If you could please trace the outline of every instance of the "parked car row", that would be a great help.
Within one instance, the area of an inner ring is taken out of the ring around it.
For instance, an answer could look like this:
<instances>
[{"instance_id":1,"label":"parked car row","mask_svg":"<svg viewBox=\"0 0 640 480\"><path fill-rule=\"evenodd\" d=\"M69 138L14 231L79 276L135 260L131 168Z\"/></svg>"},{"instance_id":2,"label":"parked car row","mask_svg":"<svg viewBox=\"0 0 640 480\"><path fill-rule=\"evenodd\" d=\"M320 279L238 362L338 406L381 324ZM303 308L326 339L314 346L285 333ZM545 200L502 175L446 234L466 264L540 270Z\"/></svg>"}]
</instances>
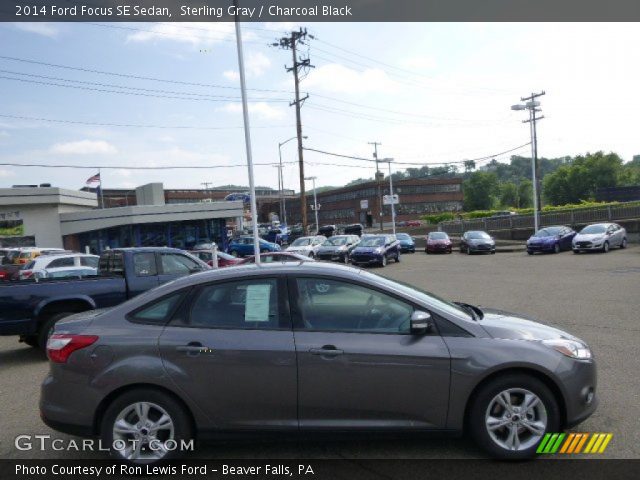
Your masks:
<instances>
[{"instance_id":1,"label":"parked car row","mask_svg":"<svg viewBox=\"0 0 640 480\"><path fill-rule=\"evenodd\" d=\"M547 252L558 253L564 250L571 250L576 254L591 251L600 251L606 253L612 248L617 247L624 249L627 245L627 233L625 229L616 223L597 223L588 225L578 232L567 226L551 226L542 228L533 234L527 242L527 253L531 255L537 252Z\"/></svg>"}]
</instances>

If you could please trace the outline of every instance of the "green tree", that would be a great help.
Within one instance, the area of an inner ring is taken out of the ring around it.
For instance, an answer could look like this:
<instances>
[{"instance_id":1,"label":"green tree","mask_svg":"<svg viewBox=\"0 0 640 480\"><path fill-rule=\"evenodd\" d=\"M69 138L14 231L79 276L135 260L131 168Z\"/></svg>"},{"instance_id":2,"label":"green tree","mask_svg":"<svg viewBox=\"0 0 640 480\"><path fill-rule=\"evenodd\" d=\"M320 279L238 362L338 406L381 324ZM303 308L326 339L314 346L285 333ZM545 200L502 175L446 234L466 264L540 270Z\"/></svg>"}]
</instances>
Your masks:
<instances>
[{"instance_id":1,"label":"green tree","mask_svg":"<svg viewBox=\"0 0 640 480\"><path fill-rule=\"evenodd\" d=\"M533 183L529 180L521 180L518 185L518 199L517 208L533 208Z\"/></svg>"},{"instance_id":2,"label":"green tree","mask_svg":"<svg viewBox=\"0 0 640 480\"><path fill-rule=\"evenodd\" d=\"M464 204L465 211L480 210L488 210L492 208L496 200L497 195L499 192L499 186L497 177L494 173L488 172L474 172L468 179L463 182Z\"/></svg>"},{"instance_id":3,"label":"green tree","mask_svg":"<svg viewBox=\"0 0 640 480\"><path fill-rule=\"evenodd\" d=\"M501 184L499 189L500 193L499 199L501 207L507 208L510 207L518 207L518 189L515 183L511 182L505 182Z\"/></svg>"}]
</instances>

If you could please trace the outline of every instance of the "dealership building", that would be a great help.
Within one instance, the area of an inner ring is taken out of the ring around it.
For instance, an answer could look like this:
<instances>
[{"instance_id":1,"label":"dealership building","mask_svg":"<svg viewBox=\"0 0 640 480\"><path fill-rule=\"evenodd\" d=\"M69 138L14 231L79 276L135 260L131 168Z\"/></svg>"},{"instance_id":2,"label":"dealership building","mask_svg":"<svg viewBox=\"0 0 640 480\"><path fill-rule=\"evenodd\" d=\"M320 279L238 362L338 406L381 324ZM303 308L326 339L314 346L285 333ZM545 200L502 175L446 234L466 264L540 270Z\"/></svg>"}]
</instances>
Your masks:
<instances>
[{"instance_id":1,"label":"dealership building","mask_svg":"<svg viewBox=\"0 0 640 480\"><path fill-rule=\"evenodd\" d=\"M165 246L188 249L199 243L215 241L225 248L227 224L234 222L243 215L243 201L202 201L167 204L162 183L153 183L136 188L134 205L98 209L100 202L95 192L69 190L55 187L25 187L0 189L0 246L31 246L67 249L99 253L108 248L146 246Z\"/></svg>"},{"instance_id":2,"label":"dealership building","mask_svg":"<svg viewBox=\"0 0 640 480\"><path fill-rule=\"evenodd\" d=\"M340 224L359 223L368 226L379 223L381 217L384 222L391 222L391 206L383 204L383 197L389 194L389 181L381 179L377 182L373 181L327 191L317 194L319 224ZM393 193L398 195L399 202L395 207L397 221L416 219L423 215L435 213L462 211L463 205L462 178L418 178L401 180L393 183ZM298 198L289 198L286 202L287 217L290 222L301 222L300 203ZM313 195L308 195L306 204L309 224L314 222ZM263 206L262 214L271 209L277 209L277 205Z\"/></svg>"}]
</instances>

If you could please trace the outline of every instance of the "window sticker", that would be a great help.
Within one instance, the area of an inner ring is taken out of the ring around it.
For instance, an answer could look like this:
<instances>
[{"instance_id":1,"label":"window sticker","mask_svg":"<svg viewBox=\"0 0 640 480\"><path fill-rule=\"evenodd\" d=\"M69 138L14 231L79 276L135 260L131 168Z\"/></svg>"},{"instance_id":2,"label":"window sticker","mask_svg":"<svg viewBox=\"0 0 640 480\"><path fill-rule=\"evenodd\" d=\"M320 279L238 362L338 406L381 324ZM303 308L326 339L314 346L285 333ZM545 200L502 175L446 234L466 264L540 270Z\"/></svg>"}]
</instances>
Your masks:
<instances>
[{"instance_id":1,"label":"window sticker","mask_svg":"<svg viewBox=\"0 0 640 480\"><path fill-rule=\"evenodd\" d=\"M248 285L246 290L245 311L245 322L264 322L269 321L269 309L271 284L260 284L258 285Z\"/></svg>"}]
</instances>

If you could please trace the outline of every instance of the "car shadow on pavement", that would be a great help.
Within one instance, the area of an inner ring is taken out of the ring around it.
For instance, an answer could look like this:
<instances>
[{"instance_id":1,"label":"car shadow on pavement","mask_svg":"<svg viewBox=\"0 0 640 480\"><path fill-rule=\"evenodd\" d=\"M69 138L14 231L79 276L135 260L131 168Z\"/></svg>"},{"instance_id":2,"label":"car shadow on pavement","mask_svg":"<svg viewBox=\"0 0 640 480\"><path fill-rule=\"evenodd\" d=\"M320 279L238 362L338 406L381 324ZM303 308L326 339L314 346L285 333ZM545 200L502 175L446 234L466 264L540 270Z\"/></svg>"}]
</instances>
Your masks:
<instances>
[{"instance_id":1,"label":"car shadow on pavement","mask_svg":"<svg viewBox=\"0 0 640 480\"><path fill-rule=\"evenodd\" d=\"M8 350L0 351L0 363L3 367L15 365L23 365L28 364L43 363L47 361L47 357L45 353L36 348L30 347L24 344L17 343L15 348Z\"/></svg>"}]
</instances>

